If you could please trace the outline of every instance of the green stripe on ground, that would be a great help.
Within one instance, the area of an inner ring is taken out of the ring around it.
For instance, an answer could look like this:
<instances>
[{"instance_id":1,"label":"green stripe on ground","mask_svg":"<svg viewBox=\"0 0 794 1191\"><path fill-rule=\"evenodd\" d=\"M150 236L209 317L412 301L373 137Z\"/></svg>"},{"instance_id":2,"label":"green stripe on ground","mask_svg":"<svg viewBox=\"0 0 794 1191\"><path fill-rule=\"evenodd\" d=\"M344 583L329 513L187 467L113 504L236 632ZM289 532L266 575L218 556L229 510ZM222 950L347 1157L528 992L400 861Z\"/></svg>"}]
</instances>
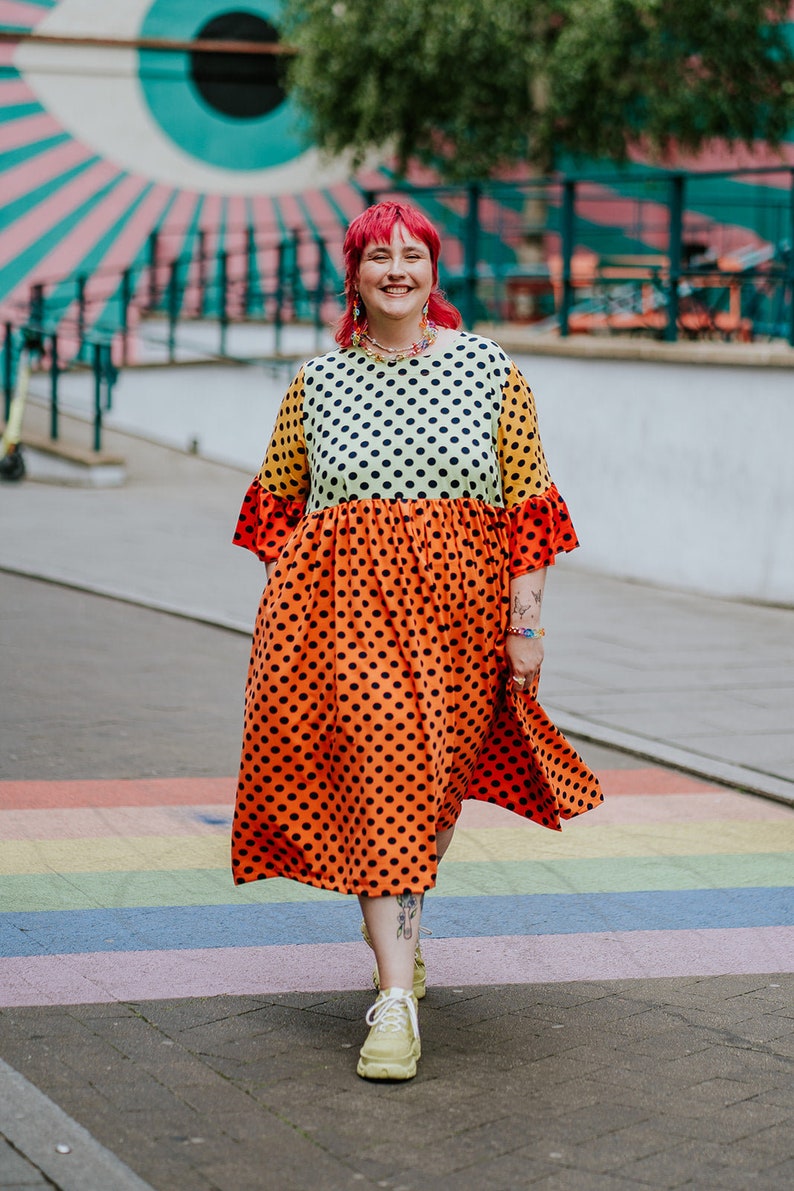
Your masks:
<instances>
[{"instance_id":1,"label":"green stripe on ground","mask_svg":"<svg viewBox=\"0 0 794 1191\"><path fill-rule=\"evenodd\" d=\"M453 867L464 863L551 862L610 859L616 864L641 855L649 859L727 854L794 852L794 819L751 823L740 821L589 826L570 826L561 834L523 825L513 828L459 829L445 863ZM205 835L176 834L46 840L13 840L0 842L0 873L9 875L39 873L81 873L217 869L227 873L229 863L227 833Z\"/></svg>"},{"instance_id":2,"label":"green stripe on ground","mask_svg":"<svg viewBox=\"0 0 794 1191\"><path fill-rule=\"evenodd\" d=\"M613 859L593 859L546 861L471 862L440 867L437 889L444 896L612 893L751 887L786 887L791 883L792 863L790 854L740 854L640 857L624 858L617 862Z\"/></svg>"},{"instance_id":3,"label":"green stripe on ground","mask_svg":"<svg viewBox=\"0 0 794 1191\"><path fill-rule=\"evenodd\" d=\"M440 867L437 895L449 897L499 895L569 894L758 887L786 888L791 880L791 855L755 853L672 857L630 857L617 862L613 859L457 863ZM283 879L256 882L234 887L228 870L199 870L58 874L24 874L0 878L0 904L5 912L81 910L142 907L288 903L325 901L343 896Z\"/></svg>"}]
</instances>

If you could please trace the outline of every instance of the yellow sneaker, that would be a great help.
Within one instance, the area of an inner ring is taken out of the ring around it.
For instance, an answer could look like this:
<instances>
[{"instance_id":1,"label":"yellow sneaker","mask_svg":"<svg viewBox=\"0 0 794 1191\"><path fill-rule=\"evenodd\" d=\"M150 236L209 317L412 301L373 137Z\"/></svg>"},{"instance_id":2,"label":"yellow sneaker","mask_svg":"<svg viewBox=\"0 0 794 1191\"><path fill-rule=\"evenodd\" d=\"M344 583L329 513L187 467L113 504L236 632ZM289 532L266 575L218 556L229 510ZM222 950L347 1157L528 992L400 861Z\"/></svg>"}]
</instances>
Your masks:
<instances>
[{"instance_id":1,"label":"yellow sneaker","mask_svg":"<svg viewBox=\"0 0 794 1191\"><path fill-rule=\"evenodd\" d=\"M418 942L415 955L413 978L413 993L417 1000L424 998L426 994L426 982L427 978L425 961L421 951L421 946ZM361 926L361 933L367 945L372 949L372 943L366 927L366 923L362 921ZM375 990L380 990L380 983L377 965L373 968L372 980Z\"/></svg>"},{"instance_id":2,"label":"yellow sneaker","mask_svg":"<svg viewBox=\"0 0 794 1191\"><path fill-rule=\"evenodd\" d=\"M363 1078L373 1080L407 1080L416 1076L417 1062L421 1055L417 1001L411 990L392 988L380 992L375 1003L366 1014L366 1022L372 1028L361 1050L356 1073Z\"/></svg>"}]
</instances>

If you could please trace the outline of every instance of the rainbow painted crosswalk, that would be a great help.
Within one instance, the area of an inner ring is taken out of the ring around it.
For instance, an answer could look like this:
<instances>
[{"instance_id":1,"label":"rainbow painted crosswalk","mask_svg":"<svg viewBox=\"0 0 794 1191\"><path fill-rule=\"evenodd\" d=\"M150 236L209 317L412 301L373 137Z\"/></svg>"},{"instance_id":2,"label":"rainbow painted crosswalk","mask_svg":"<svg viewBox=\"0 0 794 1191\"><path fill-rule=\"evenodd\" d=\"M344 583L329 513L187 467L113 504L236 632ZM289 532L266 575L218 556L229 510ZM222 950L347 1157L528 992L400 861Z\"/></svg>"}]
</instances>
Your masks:
<instances>
[{"instance_id":1,"label":"rainbow painted crosswalk","mask_svg":"<svg viewBox=\"0 0 794 1191\"><path fill-rule=\"evenodd\" d=\"M185 996L349 989L368 986L372 957L361 941L355 900L278 879L235 888L229 872L228 843L234 779L160 779L137 781L0 782L0 1006L109 1002ZM656 768L602 771L607 804L553 834L489 805L468 803L423 918L432 933L425 946L431 985L468 985L789 971L794 957L794 810Z\"/></svg>"}]
</instances>

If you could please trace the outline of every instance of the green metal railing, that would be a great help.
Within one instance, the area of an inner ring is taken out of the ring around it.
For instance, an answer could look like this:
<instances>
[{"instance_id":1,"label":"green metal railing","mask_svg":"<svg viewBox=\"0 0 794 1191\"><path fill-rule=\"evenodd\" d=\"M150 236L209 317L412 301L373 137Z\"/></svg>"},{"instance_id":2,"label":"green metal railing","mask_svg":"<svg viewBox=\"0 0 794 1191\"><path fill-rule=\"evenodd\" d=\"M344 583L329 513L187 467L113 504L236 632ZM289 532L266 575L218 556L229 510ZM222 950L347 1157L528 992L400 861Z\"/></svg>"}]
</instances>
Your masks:
<instances>
[{"instance_id":1,"label":"green metal railing","mask_svg":"<svg viewBox=\"0 0 794 1191\"><path fill-rule=\"evenodd\" d=\"M38 373L49 377L49 436L52 441L59 440L61 411L60 388L61 376L68 364L62 359L58 332L33 322L29 321L19 326L7 321L3 326L2 350L0 357L5 421L7 422L14 393L18 368L24 351L35 362ZM112 407L113 390L117 377L117 370L112 358L111 343L86 333L83 342L90 361L89 366L93 382L93 400L91 426L91 448L98 453L102 446L103 417Z\"/></svg>"},{"instance_id":2,"label":"green metal railing","mask_svg":"<svg viewBox=\"0 0 794 1191\"><path fill-rule=\"evenodd\" d=\"M794 166L689 173L636 167L606 174L592 172L518 181L492 181L464 186L406 186L384 178L384 186L361 191L362 206L396 195L421 205L441 231L441 282L470 327L479 321L522 321L557 330L562 337L583 331L651 335L671 341L683 336L784 339L794 347ZM35 282L30 288L28 301L5 317L0 365L7 417L21 344L36 343L37 367L50 376L51 437L59 437L60 377L66 368L91 369L94 389L92 441L100 450L103 414L110 408L116 368L130 363L133 338L145 340L147 320L163 320L165 359L176 361L182 324L199 320L217 325L216 351L203 349L207 358L228 359L230 325L259 321L273 326L275 357L281 356L283 328L295 322L314 327L318 338L341 309L341 223L260 235L253 226L225 227L217 248L210 247L219 229L154 231L139 258L128 267Z\"/></svg>"}]
</instances>

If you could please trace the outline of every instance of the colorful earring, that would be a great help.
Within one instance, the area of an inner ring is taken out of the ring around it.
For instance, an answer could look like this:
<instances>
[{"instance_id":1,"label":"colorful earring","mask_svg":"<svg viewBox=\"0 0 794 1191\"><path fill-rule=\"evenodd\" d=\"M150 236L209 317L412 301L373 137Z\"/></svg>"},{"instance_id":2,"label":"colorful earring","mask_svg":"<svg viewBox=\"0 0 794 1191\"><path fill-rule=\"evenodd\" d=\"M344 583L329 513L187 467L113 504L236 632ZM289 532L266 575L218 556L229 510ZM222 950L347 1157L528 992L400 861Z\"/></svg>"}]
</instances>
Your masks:
<instances>
[{"instance_id":1,"label":"colorful earring","mask_svg":"<svg viewBox=\"0 0 794 1191\"><path fill-rule=\"evenodd\" d=\"M428 329L429 324L428 320L429 308L429 300L425 302L425 303L422 309L422 315L420 323L420 329L423 335L424 336Z\"/></svg>"},{"instance_id":2,"label":"colorful earring","mask_svg":"<svg viewBox=\"0 0 794 1191\"><path fill-rule=\"evenodd\" d=\"M352 314L353 322L353 328L351 338L352 345L356 348L360 346L364 328L360 324L361 313L360 296L357 290L353 296Z\"/></svg>"}]
</instances>

